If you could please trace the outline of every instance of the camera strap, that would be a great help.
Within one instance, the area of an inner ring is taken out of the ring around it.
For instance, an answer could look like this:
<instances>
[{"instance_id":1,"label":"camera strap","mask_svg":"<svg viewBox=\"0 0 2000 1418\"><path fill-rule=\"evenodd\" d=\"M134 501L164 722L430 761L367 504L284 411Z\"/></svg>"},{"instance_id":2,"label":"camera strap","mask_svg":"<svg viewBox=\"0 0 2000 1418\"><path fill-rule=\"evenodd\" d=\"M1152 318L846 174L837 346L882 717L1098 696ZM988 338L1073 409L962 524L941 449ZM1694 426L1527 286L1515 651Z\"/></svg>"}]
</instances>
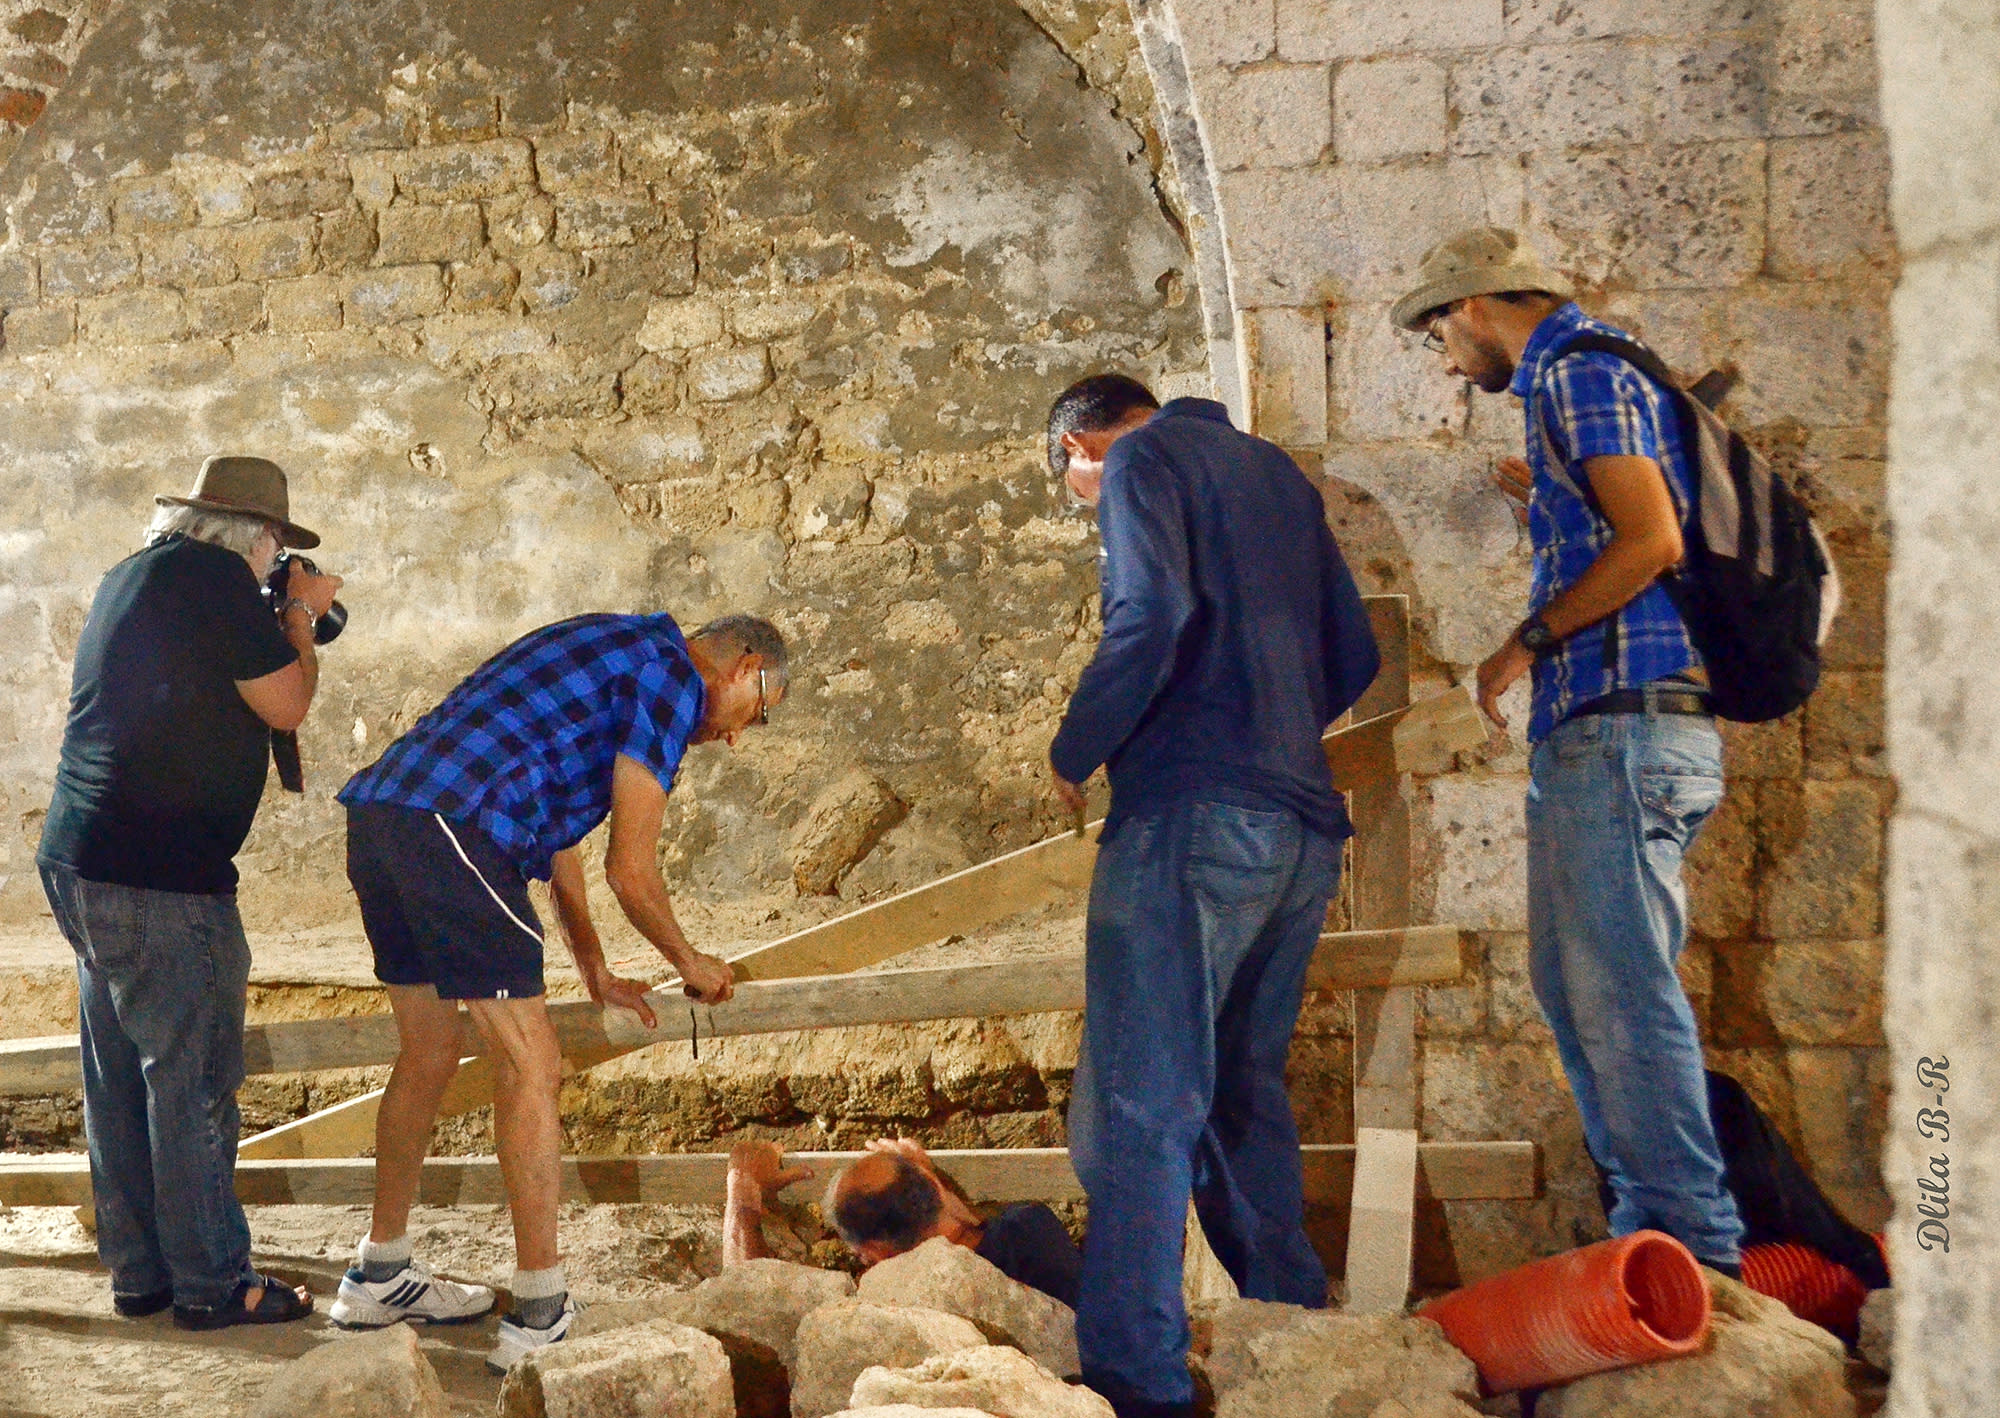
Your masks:
<instances>
[{"instance_id":1,"label":"camera strap","mask_svg":"<svg viewBox=\"0 0 2000 1418\"><path fill-rule=\"evenodd\" d=\"M286 790L295 793L303 793L302 765L296 732L273 729L271 733L272 758L282 787Z\"/></svg>"}]
</instances>

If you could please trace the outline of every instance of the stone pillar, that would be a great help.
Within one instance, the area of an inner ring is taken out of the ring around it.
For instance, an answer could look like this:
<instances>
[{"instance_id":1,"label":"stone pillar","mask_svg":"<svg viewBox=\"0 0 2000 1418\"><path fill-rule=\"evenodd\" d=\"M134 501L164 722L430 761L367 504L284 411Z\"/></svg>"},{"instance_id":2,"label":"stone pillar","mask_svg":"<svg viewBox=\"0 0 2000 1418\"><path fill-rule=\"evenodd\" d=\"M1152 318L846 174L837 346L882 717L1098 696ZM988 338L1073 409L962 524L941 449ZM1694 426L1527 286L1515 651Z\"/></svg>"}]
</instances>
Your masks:
<instances>
[{"instance_id":1,"label":"stone pillar","mask_svg":"<svg viewBox=\"0 0 2000 1418\"><path fill-rule=\"evenodd\" d=\"M1889 1238L1899 1300L1892 1412L1907 1418L1991 1412L2000 1375L2000 1043L1994 1024L2000 992L2000 667L1993 608L2000 603L2000 144L2000 9L1988 0L1887 0L1878 7L1884 120L1890 137L1894 220L1905 263L1894 307L1889 500L1896 540L1888 621L1887 741L1899 789L1889 859L1888 1035L1895 1087L1884 1158L1895 1207Z\"/></svg>"}]
</instances>

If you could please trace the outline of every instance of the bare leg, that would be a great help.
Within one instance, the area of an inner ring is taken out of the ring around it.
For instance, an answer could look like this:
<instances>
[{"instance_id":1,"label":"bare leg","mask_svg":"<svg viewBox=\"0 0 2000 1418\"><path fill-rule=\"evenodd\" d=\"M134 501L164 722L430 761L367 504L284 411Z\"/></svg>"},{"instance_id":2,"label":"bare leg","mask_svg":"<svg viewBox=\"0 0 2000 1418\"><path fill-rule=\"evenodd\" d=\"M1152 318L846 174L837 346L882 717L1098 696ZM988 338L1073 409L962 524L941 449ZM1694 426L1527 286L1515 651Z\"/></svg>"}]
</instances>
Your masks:
<instances>
[{"instance_id":1,"label":"bare leg","mask_svg":"<svg viewBox=\"0 0 2000 1418\"><path fill-rule=\"evenodd\" d=\"M437 1109L464 1051L462 1024L456 1002L439 999L431 985L388 987L401 1041L399 1053L378 1111L376 1135L376 1192L370 1239L379 1242L393 1241L406 1234L410 1209L415 1199Z\"/></svg>"},{"instance_id":2,"label":"bare leg","mask_svg":"<svg viewBox=\"0 0 2000 1418\"><path fill-rule=\"evenodd\" d=\"M561 1176L561 1134L557 1102L561 1075L560 1047L542 997L522 999L468 1001L468 1011L485 1039L495 1067L495 1142L514 1227L518 1266L525 1270L542 1270L558 1265L557 1216Z\"/></svg>"}]
</instances>

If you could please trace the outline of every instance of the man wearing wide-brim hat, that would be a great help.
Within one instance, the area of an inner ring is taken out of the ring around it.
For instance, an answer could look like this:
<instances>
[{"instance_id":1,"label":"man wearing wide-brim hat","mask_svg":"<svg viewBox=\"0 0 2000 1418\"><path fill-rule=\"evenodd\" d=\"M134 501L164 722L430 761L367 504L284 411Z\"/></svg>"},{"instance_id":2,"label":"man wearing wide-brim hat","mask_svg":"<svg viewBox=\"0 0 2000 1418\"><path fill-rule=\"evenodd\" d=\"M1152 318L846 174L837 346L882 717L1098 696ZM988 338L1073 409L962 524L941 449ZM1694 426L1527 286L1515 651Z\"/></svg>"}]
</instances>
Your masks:
<instances>
[{"instance_id":1,"label":"man wearing wide-brim hat","mask_svg":"<svg viewBox=\"0 0 2000 1418\"><path fill-rule=\"evenodd\" d=\"M1527 459L1506 459L1501 479L1526 498L1534 566L1527 618L1478 669L1479 702L1504 727L1499 699L1523 674L1532 674L1527 832L1531 978L1575 1095L1588 1144L1614 1196L1607 1219L1615 1236L1650 1227L1675 1235L1704 1263L1735 1274L1743 1231L1709 1113L1700 1036L1675 967L1687 937L1682 858L1723 794L1720 739L1707 697L1701 656L1662 577L1680 563L1699 473L1670 392L1631 360L1591 342L1630 343L1631 336L1590 318L1571 300L1572 288L1511 231L1480 227L1449 237L1424 256L1416 286L1391 308L1394 325L1423 335L1450 373L1525 401Z\"/></svg>"},{"instance_id":2,"label":"man wearing wide-brim hat","mask_svg":"<svg viewBox=\"0 0 2000 1418\"><path fill-rule=\"evenodd\" d=\"M176 1324L194 1330L296 1319L311 1311L310 1297L249 1269L249 1233L233 1184L249 951L236 905L234 861L262 795L273 729L292 731L303 721L318 682L313 630L341 582L293 565L276 616L261 592L281 546L315 547L319 537L291 521L286 476L277 464L258 457L214 456L203 464L188 496L161 495L143 547L105 573L76 649L71 705L37 862L56 920L77 954L85 1115L101 1258L111 1273L116 1312L134 1318L172 1307Z\"/></svg>"}]
</instances>

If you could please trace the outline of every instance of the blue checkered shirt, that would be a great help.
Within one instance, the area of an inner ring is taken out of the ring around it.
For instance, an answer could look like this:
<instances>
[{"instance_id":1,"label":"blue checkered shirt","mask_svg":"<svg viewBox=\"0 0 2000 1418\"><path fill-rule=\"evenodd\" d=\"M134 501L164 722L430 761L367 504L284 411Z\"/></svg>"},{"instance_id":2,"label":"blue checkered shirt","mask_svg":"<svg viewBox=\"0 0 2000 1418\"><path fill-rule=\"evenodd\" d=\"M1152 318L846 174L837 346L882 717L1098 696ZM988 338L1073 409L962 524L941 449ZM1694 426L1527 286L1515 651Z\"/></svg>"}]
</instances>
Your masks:
<instances>
[{"instance_id":1,"label":"blue checkered shirt","mask_svg":"<svg viewBox=\"0 0 2000 1418\"><path fill-rule=\"evenodd\" d=\"M1567 303L1540 322L1529 340L1509 388L1525 401L1527 455L1534 474L1528 519L1534 559L1529 609L1537 611L1580 578L1611 541L1612 529L1585 498L1584 459L1609 455L1643 456L1659 462L1684 521L1693 505L1694 481L1670 395L1628 363L1608 353L1580 351L1553 362L1549 357L1570 338L1585 331L1631 338ZM1616 689L1636 687L1701 666L1700 658L1666 588L1656 580L1615 615L1570 636L1535 664L1529 740L1539 742L1579 705Z\"/></svg>"},{"instance_id":2,"label":"blue checkered shirt","mask_svg":"<svg viewBox=\"0 0 2000 1418\"><path fill-rule=\"evenodd\" d=\"M583 839L610 811L614 758L623 754L646 766L669 791L688 742L703 717L706 691L679 628L669 616L592 614L549 625L515 642L480 666L369 767L356 774L337 796L344 805L387 804L428 811L479 827L531 877L548 879L553 855Z\"/></svg>"}]
</instances>

